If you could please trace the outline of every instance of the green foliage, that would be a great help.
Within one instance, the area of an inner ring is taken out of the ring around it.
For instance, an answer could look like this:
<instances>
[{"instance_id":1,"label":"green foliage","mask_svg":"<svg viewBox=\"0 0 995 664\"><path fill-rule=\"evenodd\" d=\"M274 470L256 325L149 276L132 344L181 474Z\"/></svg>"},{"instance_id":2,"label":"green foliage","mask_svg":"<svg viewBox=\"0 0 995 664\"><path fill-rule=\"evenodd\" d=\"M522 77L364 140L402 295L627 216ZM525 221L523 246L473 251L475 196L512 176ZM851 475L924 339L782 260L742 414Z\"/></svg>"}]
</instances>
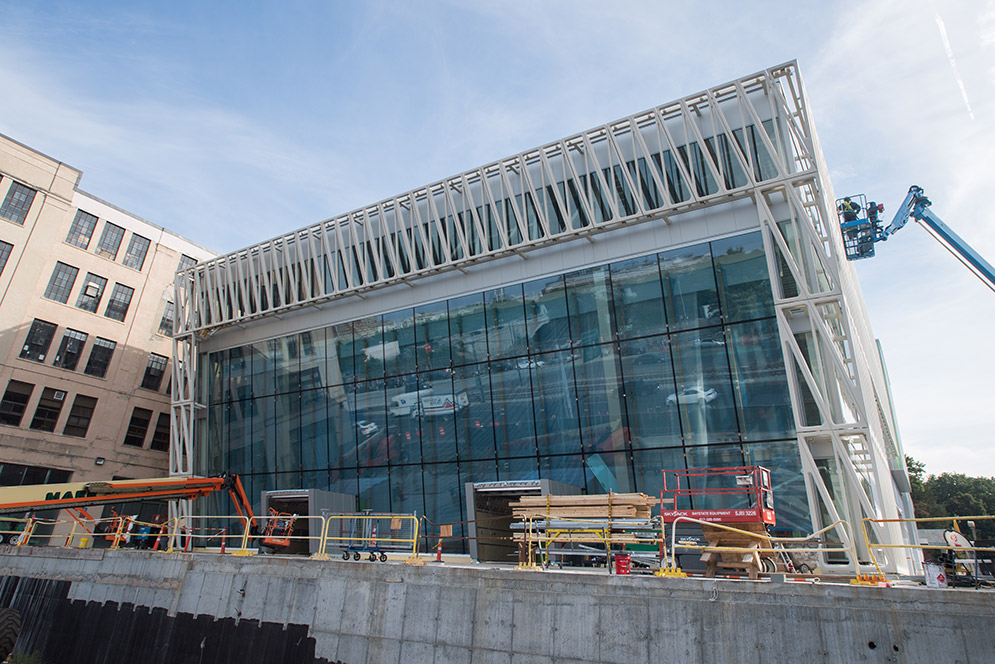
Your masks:
<instances>
[{"instance_id":1,"label":"green foliage","mask_svg":"<svg viewBox=\"0 0 995 664\"><path fill-rule=\"evenodd\" d=\"M984 516L995 515L995 477L971 477L958 473L944 473L926 476L924 464L907 455L906 460L912 491L912 498L917 517L970 516ZM976 520L977 536L986 539L995 538L995 520ZM966 527L961 523L962 530Z\"/></svg>"},{"instance_id":2,"label":"green foliage","mask_svg":"<svg viewBox=\"0 0 995 664\"><path fill-rule=\"evenodd\" d=\"M45 664L45 662L38 653L22 654L16 653L10 655L8 659L6 660L8 664Z\"/></svg>"}]
</instances>

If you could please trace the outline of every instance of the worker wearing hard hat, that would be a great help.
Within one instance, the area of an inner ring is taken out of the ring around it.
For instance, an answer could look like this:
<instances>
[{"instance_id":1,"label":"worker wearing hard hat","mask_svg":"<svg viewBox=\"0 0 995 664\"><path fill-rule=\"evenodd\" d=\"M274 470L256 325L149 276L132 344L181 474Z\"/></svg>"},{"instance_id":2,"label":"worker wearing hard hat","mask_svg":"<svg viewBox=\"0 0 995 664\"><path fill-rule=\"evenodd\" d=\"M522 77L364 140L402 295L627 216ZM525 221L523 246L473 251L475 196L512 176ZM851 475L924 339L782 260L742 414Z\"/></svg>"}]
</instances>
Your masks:
<instances>
[{"instance_id":1,"label":"worker wearing hard hat","mask_svg":"<svg viewBox=\"0 0 995 664\"><path fill-rule=\"evenodd\" d=\"M839 209L843 216L843 221L853 221L857 220L861 207L857 204L853 202L847 196L840 205Z\"/></svg>"}]
</instances>

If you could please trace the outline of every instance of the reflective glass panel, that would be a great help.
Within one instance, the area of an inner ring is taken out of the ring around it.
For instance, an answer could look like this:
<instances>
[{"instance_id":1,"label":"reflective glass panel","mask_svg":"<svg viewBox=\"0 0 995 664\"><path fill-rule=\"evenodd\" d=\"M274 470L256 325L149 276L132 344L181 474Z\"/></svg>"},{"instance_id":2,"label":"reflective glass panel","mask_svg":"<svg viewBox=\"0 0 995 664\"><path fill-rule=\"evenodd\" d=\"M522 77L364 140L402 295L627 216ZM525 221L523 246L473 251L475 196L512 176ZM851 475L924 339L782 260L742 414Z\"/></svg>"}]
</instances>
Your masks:
<instances>
[{"instance_id":1,"label":"reflective glass panel","mask_svg":"<svg viewBox=\"0 0 995 664\"><path fill-rule=\"evenodd\" d=\"M384 315L383 322L384 329L383 356L386 368L386 376L392 376L414 373L416 369L416 355L418 348L416 347L414 313L410 308Z\"/></svg>"},{"instance_id":2,"label":"reflective glass panel","mask_svg":"<svg viewBox=\"0 0 995 664\"><path fill-rule=\"evenodd\" d=\"M668 320L671 326L677 329L689 329L720 323L720 313L711 256L708 245L704 244L660 253L660 264L663 281Z\"/></svg>"},{"instance_id":3,"label":"reflective glass panel","mask_svg":"<svg viewBox=\"0 0 995 664\"><path fill-rule=\"evenodd\" d=\"M773 316L774 312L771 285L761 236L759 232L712 242L712 249L725 321L730 322Z\"/></svg>"},{"instance_id":4,"label":"reflective glass panel","mask_svg":"<svg viewBox=\"0 0 995 664\"><path fill-rule=\"evenodd\" d=\"M464 392L467 396L467 406L455 414L455 423L459 448L460 459L486 459L495 457L493 419L491 401L490 379L488 365L484 363L456 367L453 375L454 389L457 394Z\"/></svg>"},{"instance_id":5,"label":"reflective glass panel","mask_svg":"<svg viewBox=\"0 0 995 664\"><path fill-rule=\"evenodd\" d=\"M628 454L624 452L616 452L614 453L601 453L585 455L584 459L588 492L592 494L602 494L610 492L627 493L634 491L631 471Z\"/></svg>"},{"instance_id":6,"label":"reflective glass panel","mask_svg":"<svg viewBox=\"0 0 995 664\"><path fill-rule=\"evenodd\" d=\"M630 338L661 333L665 331L665 319L662 289L657 256L653 255L613 264L611 268L611 277L616 317L616 326L619 338Z\"/></svg>"},{"instance_id":7,"label":"reflective glass panel","mask_svg":"<svg viewBox=\"0 0 995 664\"><path fill-rule=\"evenodd\" d=\"M424 514L435 523L439 523L439 515L426 511L423 493L422 468L419 464L393 466L390 470L390 489L391 511L395 513L416 514ZM455 476L455 464L453 464L453 471Z\"/></svg>"},{"instance_id":8,"label":"reflective glass panel","mask_svg":"<svg viewBox=\"0 0 995 664\"><path fill-rule=\"evenodd\" d=\"M739 404L741 425L744 440L757 440L792 437L795 432L794 421L777 327L776 319L767 319L730 326L726 330L731 351L732 374Z\"/></svg>"},{"instance_id":9,"label":"reflective glass panel","mask_svg":"<svg viewBox=\"0 0 995 664\"><path fill-rule=\"evenodd\" d=\"M450 345L447 303L444 301L416 308L415 313L417 345L420 351L418 358L418 367L420 371L448 368L452 362Z\"/></svg>"},{"instance_id":10,"label":"reflective glass panel","mask_svg":"<svg viewBox=\"0 0 995 664\"><path fill-rule=\"evenodd\" d=\"M540 457L540 476L583 490L586 488L585 479L585 468L583 459L580 454L570 455L548 456Z\"/></svg>"},{"instance_id":11,"label":"reflective glass panel","mask_svg":"<svg viewBox=\"0 0 995 664\"><path fill-rule=\"evenodd\" d=\"M763 466L771 471L771 479L777 523L776 529L794 534L812 533L812 523L797 444L794 440L767 443L754 443L743 446L747 464Z\"/></svg>"},{"instance_id":12,"label":"reflective glass panel","mask_svg":"<svg viewBox=\"0 0 995 664\"><path fill-rule=\"evenodd\" d=\"M537 353L570 347L570 330L568 320L563 277L558 276L533 281L524 284L526 320L530 352Z\"/></svg>"},{"instance_id":13,"label":"reflective glass panel","mask_svg":"<svg viewBox=\"0 0 995 664\"><path fill-rule=\"evenodd\" d=\"M577 408L582 438L585 450L603 452L625 449L626 439L623 399L618 352L611 343L597 346L584 347L574 352L573 368L576 382Z\"/></svg>"},{"instance_id":14,"label":"reflective glass panel","mask_svg":"<svg viewBox=\"0 0 995 664\"><path fill-rule=\"evenodd\" d=\"M674 356L677 391L668 395L666 399L667 406L676 406L680 412L685 444L696 444L722 442L738 440L738 431L735 404L733 399L725 340L720 327L675 335L676 343Z\"/></svg>"},{"instance_id":15,"label":"reflective glass panel","mask_svg":"<svg viewBox=\"0 0 995 664\"><path fill-rule=\"evenodd\" d=\"M671 470L685 471L684 447L678 447L674 448L637 450L633 450L633 468L635 479L635 490L655 497L660 495L663 485L663 472ZM667 479L667 488L671 489L675 486L674 476L670 475ZM668 492L663 498L670 497Z\"/></svg>"},{"instance_id":16,"label":"reflective glass panel","mask_svg":"<svg viewBox=\"0 0 995 664\"><path fill-rule=\"evenodd\" d=\"M332 467L354 467L358 464L357 455L358 434L355 424L355 387L351 385L342 385L326 388L327 401L326 405L328 421L329 451L330 463Z\"/></svg>"},{"instance_id":17,"label":"reflective glass panel","mask_svg":"<svg viewBox=\"0 0 995 664\"><path fill-rule=\"evenodd\" d=\"M491 291L485 292L485 306L489 354L491 360L525 354L527 350L527 333L525 323L524 299L521 284Z\"/></svg>"},{"instance_id":18,"label":"reflective glass panel","mask_svg":"<svg viewBox=\"0 0 995 664\"><path fill-rule=\"evenodd\" d=\"M421 394L418 419L420 424L422 457L425 462L456 461L457 455L456 416L468 407L466 393L454 394L451 374L447 371L435 371L420 375L421 382L430 386L431 391Z\"/></svg>"},{"instance_id":19,"label":"reflective glass panel","mask_svg":"<svg viewBox=\"0 0 995 664\"><path fill-rule=\"evenodd\" d=\"M380 316L374 316L353 322L354 340L353 350L356 378L359 381L380 378L384 375L385 367L385 353Z\"/></svg>"},{"instance_id":20,"label":"reflective glass panel","mask_svg":"<svg viewBox=\"0 0 995 664\"><path fill-rule=\"evenodd\" d=\"M610 342L614 336L614 322L612 312L611 287L608 267L602 266L568 274L565 276L570 323L570 333L574 344L589 345Z\"/></svg>"},{"instance_id":21,"label":"reflective glass panel","mask_svg":"<svg viewBox=\"0 0 995 664\"><path fill-rule=\"evenodd\" d=\"M670 337L658 336L620 343L620 356L624 386L628 427L633 448L646 448L681 445L680 419L675 398L668 400L668 396L676 393L675 380L670 347Z\"/></svg>"},{"instance_id":22,"label":"reflective glass panel","mask_svg":"<svg viewBox=\"0 0 995 664\"><path fill-rule=\"evenodd\" d=\"M526 360L528 367L518 369L524 374L531 374L538 450L540 455L551 454L580 453L580 440L578 407L570 350L531 357Z\"/></svg>"},{"instance_id":23,"label":"reflective glass panel","mask_svg":"<svg viewBox=\"0 0 995 664\"><path fill-rule=\"evenodd\" d=\"M449 301L450 330L453 362L457 365L466 364L483 361L487 358L487 331L484 310L483 294L475 294L454 299Z\"/></svg>"}]
</instances>

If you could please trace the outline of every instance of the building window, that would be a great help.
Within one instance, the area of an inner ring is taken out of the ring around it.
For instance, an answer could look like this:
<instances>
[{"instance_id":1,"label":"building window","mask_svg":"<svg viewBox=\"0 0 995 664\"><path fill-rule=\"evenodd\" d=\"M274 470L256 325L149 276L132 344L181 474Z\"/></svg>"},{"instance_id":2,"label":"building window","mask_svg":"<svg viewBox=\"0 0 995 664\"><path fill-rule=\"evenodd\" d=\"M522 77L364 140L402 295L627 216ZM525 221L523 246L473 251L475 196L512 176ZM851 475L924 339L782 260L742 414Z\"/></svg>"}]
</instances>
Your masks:
<instances>
[{"instance_id":1,"label":"building window","mask_svg":"<svg viewBox=\"0 0 995 664\"><path fill-rule=\"evenodd\" d=\"M79 360L88 335L78 331L67 328L54 361L53 366L69 370L75 370Z\"/></svg>"},{"instance_id":2,"label":"building window","mask_svg":"<svg viewBox=\"0 0 995 664\"><path fill-rule=\"evenodd\" d=\"M78 268L65 264L61 262L57 262L43 297L62 303L66 303L78 273Z\"/></svg>"},{"instance_id":3,"label":"building window","mask_svg":"<svg viewBox=\"0 0 995 664\"><path fill-rule=\"evenodd\" d=\"M66 397L66 392L64 391L46 387L43 392L30 425L31 429L49 432L54 432L56 424Z\"/></svg>"},{"instance_id":4,"label":"building window","mask_svg":"<svg viewBox=\"0 0 995 664\"><path fill-rule=\"evenodd\" d=\"M105 377L107 371L116 347L116 342L97 337L92 348L87 364L84 370L85 374L101 378Z\"/></svg>"},{"instance_id":5,"label":"building window","mask_svg":"<svg viewBox=\"0 0 995 664\"><path fill-rule=\"evenodd\" d=\"M57 326L52 323L38 319L34 319L26 340L19 357L22 359L27 359L43 363L55 333Z\"/></svg>"},{"instance_id":6,"label":"building window","mask_svg":"<svg viewBox=\"0 0 995 664\"><path fill-rule=\"evenodd\" d=\"M0 404L0 424L19 426L33 390L34 385L14 380L10 380Z\"/></svg>"},{"instance_id":7,"label":"building window","mask_svg":"<svg viewBox=\"0 0 995 664\"><path fill-rule=\"evenodd\" d=\"M18 183L12 183L3 203L0 207L0 216L17 224L22 225L33 202L36 191Z\"/></svg>"},{"instance_id":8,"label":"building window","mask_svg":"<svg viewBox=\"0 0 995 664\"><path fill-rule=\"evenodd\" d=\"M42 484L61 483L68 482L73 474L69 471L9 463L2 463L0 467L0 487Z\"/></svg>"},{"instance_id":9,"label":"building window","mask_svg":"<svg viewBox=\"0 0 995 664\"><path fill-rule=\"evenodd\" d=\"M12 249L13 245L4 241L0 241L0 275L2 273Z\"/></svg>"},{"instance_id":10,"label":"building window","mask_svg":"<svg viewBox=\"0 0 995 664\"><path fill-rule=\"evenodd\" d=\"M91 273L87 273L77 300L76 307L94 313L98 310L99 304L106 286L107 279Z\"/></svg>"},{"instance_id":11,"label":"building window","mask_svg":"<svg viewBox=\"0 0 995 664\"><path fill-rule=\"evenodd\" d=\"M167 357L151 353L149 360L141 385L142 388L157 391L161 385L161 383L168 361Z\"/></svg>"},{"instance_id":12,"label":"building window","mask_svg":"<svg viewBox=\"0 0 995 664\"><path fill-rule=\"evenodd\" d=\"M197 262L197 260L184 254L181 254L181 259L180 259L177 271L184 271L193 267Z\"/></svg>"},{"instance_id":13,"label":"building window","mask_svg":"<svg viewBox=\"0 0 995 664\"><path fill-rule=\"evenodd\" d=\"M66 242L83 249L87 249L97 222L98 217L79 209L67 235Z\"/></svg>"},{"instance_id":14,"label":"building window","mask_svg":"<svg viewBox=\"0 0 995 664\"><path fill-rule=\"evenodd\" d=\"M159 334L171 336L173 332L173 319L175 308L173 301L167 301L158 329Z\"/></svg>"},{"instance_id":15,"label":"building window","mask_svg":"<svg viewBox=\"0 0 995 664\"><path fill-rule=\"evenodd\" d=\"M116 283L109 300L105 312L105 316L112 319L120 321L124 321L135 289Z\"/></svg>"},{"instance_id":16,"label":"building window","mask_svg":"<svg viewBox=\"0 0 995 664\"><path fill-rule=\"evenodd\" d=\"M152 414L151 410L135 407L130 422L129 422L123 444L128 446L143 447L145 437L147 433Z\"/></svg>"},{"instance_id":17,"label":"building window","mask_svg":"<svg viewBox=\"0 0 995 664\"><path fill-rule=\"evenodd\" d=\"M77 395L75 398L63 431L63 435L78 437L85 437L97 403L97 399L92 397L81 395Z\"/></svg>"},{"instance_id":18,"label":"building window","mask_svg":"<svg viewBox=\"0 0 995 664\"><path fill-rule=\"evenodd\" d=\"M124 228L106 221L100 240L97 247L96 253L111 260L115 260L118 252L125 232Z\"/></svg>"},{"instance_id":19,"label":"building window","mask_svg":"<svg viewBox=\"0 0 995 664\"><path fill-rule=\"evenodd\" d=\"M157 422L150 444L150 449L160 451L168 451L170 442L170 416L166 413L160 413Z\"/></svg>"},{"instance_id":20,"label":"building window","mask_svg":"<svg viewBox=\"0 0 995 664\"><path fill-rule=\"evenodd\" d=\"M150 244L150 240L137 234L133 234L123 261L125 266L138 270L142 269Z\"/></svg>"}]
</instances>

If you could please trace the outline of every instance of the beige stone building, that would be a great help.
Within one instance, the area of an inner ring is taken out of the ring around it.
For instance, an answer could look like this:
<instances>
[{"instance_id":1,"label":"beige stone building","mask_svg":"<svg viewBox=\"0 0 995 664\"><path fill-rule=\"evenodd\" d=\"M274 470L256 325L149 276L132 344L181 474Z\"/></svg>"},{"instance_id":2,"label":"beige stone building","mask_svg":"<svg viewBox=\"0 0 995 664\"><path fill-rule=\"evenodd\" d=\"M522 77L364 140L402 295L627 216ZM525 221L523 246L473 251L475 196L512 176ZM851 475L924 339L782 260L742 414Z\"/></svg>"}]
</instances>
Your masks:
<instances>
[{"instance_id":1,"label":"beige stone building","mask_svg":"<svg viewBox=\"0 0 995 664\"><path fill-rule=\"evenodd\" d=\"M168 470L174 272L180 267L215 256L211 251L77 189L82 172L0 134L0 486L53 482L164 476Z\"/></svg>"}]
</instances>

